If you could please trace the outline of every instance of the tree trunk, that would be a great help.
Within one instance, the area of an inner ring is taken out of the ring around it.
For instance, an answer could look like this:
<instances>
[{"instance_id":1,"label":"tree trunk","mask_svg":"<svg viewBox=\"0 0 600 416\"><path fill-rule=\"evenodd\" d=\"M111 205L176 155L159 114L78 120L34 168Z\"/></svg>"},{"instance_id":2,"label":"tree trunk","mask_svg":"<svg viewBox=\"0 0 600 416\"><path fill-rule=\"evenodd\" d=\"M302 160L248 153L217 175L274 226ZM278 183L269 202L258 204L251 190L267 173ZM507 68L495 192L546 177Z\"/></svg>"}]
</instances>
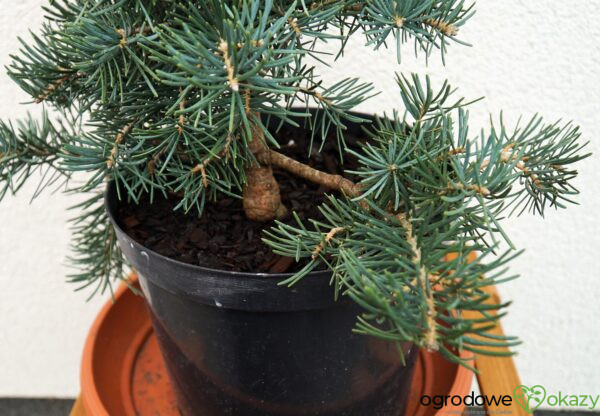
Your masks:
<instances>
[{"instance_id":1,"label":"tree trunk","mask_svg":"<svg viewBox=\"0 0 600 416\"><path fill-rule=\"evenodd\" d=\"M264 164L265 158L261 157L261 154L269 151L265 141L264 135L258 127L253 127L253 139L250 143L250 149L256 157L256 161L245 169L247 182L243 190L243 206L247 218L251 220L265 222L284 217L287 213L287 210L281 201L280 188L274 176L270 164ZM262 164L258 161L263 160Z\"/></svg>"}]
</instances>

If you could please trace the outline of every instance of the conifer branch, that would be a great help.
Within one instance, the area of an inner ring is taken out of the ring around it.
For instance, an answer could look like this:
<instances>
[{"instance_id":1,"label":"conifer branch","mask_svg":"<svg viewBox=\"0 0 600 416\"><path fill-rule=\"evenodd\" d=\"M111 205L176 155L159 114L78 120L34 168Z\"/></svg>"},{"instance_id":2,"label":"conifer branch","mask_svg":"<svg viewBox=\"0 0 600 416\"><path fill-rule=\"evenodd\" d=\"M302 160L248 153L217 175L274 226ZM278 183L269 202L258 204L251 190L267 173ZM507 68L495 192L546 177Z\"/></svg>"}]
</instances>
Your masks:
<instances>
[{"instance_id":1,"label":"conifer branch","mask_svg":"<svg viewBox=\"0 0 600 416\"><path fill-rule=\"evenodd\" d=\"M446 36L456 36L458 33L458 28L452 24L446 22L440 19L427 19L424 23L429 26L437 30L438 30Z\"/></svg>"},{"instance_id":2,"label":"conifer branch","mask_svg":"<svg viewBox=\"0 0 600 416\"><path fill-rule=\"evenodd\" d=\"M468 184L466 185L460 182L453 184L449 184L447 191L450 191L455 189L459 189L463 190L465 189L473 191L478 194L485 197L490 195L491 193L489 189L483 186L472 184ZM445 192L445 191L441 193L442 194L446 193Z\"/></svg>"},{"instance_id":3,"label":"conifer branch","mask_svg":"<svg viewBox=\"0 0 600 416\"><path fill-rule=\"evenodd\" d=\"M184 133L184 127L186 120L185 114L184 114L186 103L185 97L181 99L179 106L179 108L180 114L178 118L177 129L180 136Z\"/></svg>"},{"instance_id":4,"label":"conifer branch","mask_svg":"<svg viewBox=\"0 0 600 416\"><path fill-rule=\"evenodd\" d=\"M120 37L121 38L119 42L119 46L122 50L127 44L127 38L126 31L123 29L118 29L116 30Z\"/></svg>"},{"instance_id":5,"label":"conifer branch","mask_svg":"<svg viewBox=\"0 0 600 416\"><path fill-rule=\"evenodd\" d=\"M48 85L45 90L40 93L35 99L36 104L37 103L41 103L43 101L55 91L58 89L70 79L71 79L71 75L65 75L51 84Z\"/></svg>"},{"instance_id":6,"label":"conifer branch","mask_svg":"<svg viewBox=\"0 0 600 416\"><path fill-rule=\"evenodd\" d=\"M121 130L116 136L114 140L114 143L109 156L106 161L106 165L110 170L114 166L116 158L118 154L118 149L121 144L126 136L131 130L136 122L132 122L125 125Z\"/></svg>"},{"instance_id":7,"label":"conifer branch","mask_svg":"<svg viewBox=\"0 0 600 416\"><path fill-rule=\"evenodd\" d=\"M228 134L226 138L225 143L221 151L215 156L210 156L205 159L193 167L190 172L192 175L200 173L202 180L202 184L204 188L208 188L210 182L206 170L207 166L214 160L228 157L230 150L231 145L234 139L233 134Z\"/></svg>"},{"instance_id":8,"label":"conifer branch","mask_svg":"<svg viewBox=\"0 0 600 416\"><path fill-rule=\"evenodd\" d=\"M343 232L346 229L343 227L334 227L326 234L322 242L317 245L313 251L311 255L312 260L317 259L320 254L326 247L329 242L339 233Z\"/></svg>"},{"instance_id":9,"label":"conifer branch","mask_svg":"<svg viewBox=\"0 0 600 416\"><path fill-rule=\"evenodd\" d=\"M212 158L207 158L207 159L193 167L190 174L195 174L200 173L202 178L202 184L205 189L209 186L209 183L206 171L206 166L211 162Z\"/></svg>"},{"instance_id":10,"label":"conifer branch","mask_svg":"<svg viewBox=\"0 0 600 416\"><path fill-rule=\"evenodd\" d=\"M218 45L218 50L222 55L225 66L227 73L228 82L231 90L236 92L239 91L239 83L235 75L235 69L232 60L231 60L229 48L227 42L221 38Z\"/></svg>"},{"instance_id":11,"label":"conifer branch","mask_svg":"<svg viewBox=\"0 0 600 416\"><path fill-rule=\"evenodd\" d=\"M111 224L103 204L103 193L99 192L74 207L82 210L81 214L70 220L73 237L71 248L73 253L68 259L71 265L76 271L68 276L69 281L78 285L78 290L95 285L90 297L97 293L103 293L107 290L112 291L112 282L125 279L125 272L126 263L121 251L118 246L115 231Z\"/></svg>"},{"instance_id":12,"label":"conifer branch","mask_svg":"<svg viewBox=\"0 0 600 416\"><path fill-rule=\"evenodd\" d=\"M538 177L533 173L530 170L525 164L529 158L528 156L521 156L520 160L515 164L515 168L531 179L534 185L542 188L542 184ZM517 157L513 152L516 143L510 143L502 149L501 160L505 163L511 163L515 161ZM488 163L490 159L486 159L485 166L487 166L486 160Z\"/></svg>"},{"instance_id":13,"label":"conifer branch","mask_svg":"<svg viewBox=\"0 0 600 416\"><path fill-rule=\"evenodd\" d=\"M299 87L298 90L300 92L314 97L319 101L331 107L335 104L330 100L324 97L320 92L313 89L309 89L304 87Z\"/></svg>"},{"instance_id":14,"label":"conifer branch","mask_svg":"<svg viewBox=\"0 0 600 416\"><path fill-rule=\"evenodd\" d=\"M73 72L65 75L61 77L55 81L47 85L43 90L43 91L36 96L34 102L38 104L43 102L70 81L85 76L85 74L77 72ZM64 72L65 70L61 68L61 71Z\"/></svg>"},{"instance_id":15,"label":"conifer branch","mask_svg":"<svg viewBox=\"0 0 600 416\"><path fill-rule=\"evenodd\" d=\"M71 139L70 133L50 121L47 113L43 111L40 123L29 116L24 120L18 122L16 128L12 125L0 121L0 200L5 196L7 192L16 193L30 176L40 169L42 173L38 187L34 194L34 198L45 188L59 182L66 182L69 178L69 173L60 163L60 157L64 144Z\"/></svg>"},{"instance_id":16,"label":"conifer branch","mask_svg":"<svg viewBox=\"0 0 600 416\"><path fill-rule=\"evenodd\" d=\"M410 246L413 255L412 259L415 267L418 271L418 284L425 300L426 307L425 311L427 326L424 336L424 340L426 348L431 351L435 351L439 350L439 345L437 340L436 319L437 313L432 289L429 284L430 274L422 263L422 253L414 233L412 225L406 214L400 213L395 216L405 231L406 239Z\"/></svg>"},{"instance_id":17,"label":"conifer branch","mask_svg":"<svg viewBox=\"0 0 600 416\"><path fill-rule=\"evenodd\" d=\"M288 17L288 22L291 27L298 37L300 37L302 36L302 32L296 20L295 19L290 17L289 19Z\"/></svg>"}]
</instances>

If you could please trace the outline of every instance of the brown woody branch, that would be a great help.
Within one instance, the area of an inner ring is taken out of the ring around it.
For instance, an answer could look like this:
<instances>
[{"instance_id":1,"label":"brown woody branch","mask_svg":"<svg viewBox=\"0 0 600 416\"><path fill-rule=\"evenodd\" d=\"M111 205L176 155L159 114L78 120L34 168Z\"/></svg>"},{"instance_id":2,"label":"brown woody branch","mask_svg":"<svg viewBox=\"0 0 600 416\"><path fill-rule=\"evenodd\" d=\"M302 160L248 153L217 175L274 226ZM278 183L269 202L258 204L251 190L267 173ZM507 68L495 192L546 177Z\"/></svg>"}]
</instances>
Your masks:
<instances>
[{"instance_id":1,"label":"brown woody branch","mask_svg":"<svg viewBox=\"0 0 600 416\"><path fill-rule=\"evenodd\" d=\"M65 75L51 83L35 98L34 102L37 104L41 103L54 93L69 81L73 79L79 78L84 76L84 73L72 72ZM61 71L66 71L66 70L61 68Z\"/></svg>"},{"instance_id":2,"label":"brown woody branch","mask_svg":"<svg viewBox=\"0 0 600 416\"><path fill-rule=\"evenodd\" d=\"M485 197L486 196L490 196L491 192L487 187L481 186L474 184L470 184L466 185L460 182L459 182L455 184L449 183L447 191L452 191L450 190L459 189L463 190L467 189L475 192ZM446 191L442 191L442 193L445 193Z\"/></svg>"},{"instance_id":3,"label":"brown woody branch","mask_svg":"<svg viewBox=\"0 0 600 416\"><path fill-rule=\"evenodd\" d=\"M318 170L269 148L266 143L262 130L257 126L252 124L253 138L249 143L249 150L255 155L256 162L245 170L249 181L244 190L244 201L246 214L250 218L261 220L271 216L271 218L280 217L287 211L280 200L279 187L272 173L272 167L276 166L304 179L331 189L339 191L351 197L358 197L361 193L361 187L350 180L340 175L331 174ZM364 209L369 209L365 201L360 201ZM253 176L260 177L260 180L254 180Z\"/></svg>"},{"instance_id":4,"label":"brown woody branch","mask_svg":"<svg viewBox=\"0 0 600 416\"><path fill-rule=\"evenodd\" d=\"M458 34L458 29L455 25L445 22L440 19L429 19L424 22L425 24L437 30L445 35L450 37Z\"/></svg>"},{"instance_id":5,"label":"brown woody branch","mask_svg":"<svg viewBox=\"0 0 600 416\"><path fill-rule=\"evenodd\" d=\"M234 137L233 135L229 133L226 140L225 144L223 148L219 154L215 156L208 156L205 160L198 164L191 170L190 174L195 174L200 173L202 178L202 183L204 188L208 188L209 182L206 171L206 167L216 158L219 159L223 157L227 157L230 151L230 147Z\"/></svg>"},{"instance_id":6,"label":"brown woody branch","mask_svg":"<svg viewBox=\"0 0 600 416\"><path fill-rule=\"evenodd\" d=\"M358 197L361 193L361 186L346 178L340 175L330 174L313 168L271 149L266 148L258 154L256 156L259 162L269 165L276 166L305 179L331 189L340 191L351 197Z\"/></svg>"},{"instance_id":7,"label":"brown woody branch","mask_svg":"<svg viewBox=\"0 0 600 416\"><path fill-rule=\"evenodd\" d=\"M109 156L106 162L108 168L112 168L118 153L118 147L122 142L125 137L132 129L135 122L131 122L123 127L123 128L117 135L114 142L113 147Z\"/></svg>"},{"instance_id":8,"label":"brown woody branch","mask_svg":"<svg viewBox=\"0 0 600 416\"><path fill-rule=\"evenodd\" d=\"M146 36L151 34L154 32L150 26L145 26L144 28L138 27L133 28L130 34L131 36L135 36L140 34ZM128 44L127 32L124 28L120 28L115 30L120 35L119 47L122 49Z\"/></svg>"},{"instance_id":9,"label":"brown woody branch","mask_svg":"<svg viewBox=\"0 0 600 416\"><path fill-rule=\"evenodd\" d=\"M534 185L540 188L544 187L542 183L538 176L529 169L526 164L531 158L527 156L522 156L519 161L515 164L515 168L520 171L526 176L530 178ZM511 163L517 160L517 156L515 155L513 150L516 144L517 143L510 143L504 147L501 152L500 159L503 163ZM489 165L490 161L489 159L486 159L481 163L480 170L484 170Z\"/></svg>"},{"instance_id":10,"label":"brown woody branch","mask_svg":"<svg viewBox=\"0 0 600 416\"><path fill-rule=\"evenodd\" d=\"M299 26L294 18L290 17L289 19L288 17L288 23L292 28L298 37L300 37L302 36L302 32Z\"/></svg>"},{"instance_id":11,"label":"brown woody branch","mask_svg":"<svg viewBox=\"0 0 600 416\"><path fill-rule=\"evenodd\" d=\"M230 53L227 42L221 38L217 46L219 53L222 55L225 66L227 73L228 82L230 87L233 91L239 91L239 82L235 76L235 70L234 65L231 59Z\"/></svg>"},{"instance_id":12,"label":"brown woody branch","mask_svg":"<svg viewBox=\"0 0 600 416\"><path fill-rule=\"evenodd\" d=\"M312 96L318 100L318 101L322 102L328 106L333 107L334 105L332 101L325 97L319 92L313 89L311 89L303 87L298 87L298 91L304 94Z\"/></svg>"},{"instance_id":13,"label":"brown woody branch","mask_svg":"<svg viewBox=\"0 0 600 416\"><path fill-rule=\"evenodd\" d=\"M413 231L413 227L409 219L405 213L396 214L396 218L404 229L406 235L406 239L410 246L413 256L413 262L418 271L418 282L426 302L427 307L426 313L427 326L424 340L426 348L431 351L436 351L440 348L437 338L437 324L435 319L436 311L433 294L430 286L428 286L428 281L432 278L422 263L422 253Z\"/></svg>"},{"instance_id":14,"label":"brown woody branch","mask_svg":"<svg viewBox=\"0 0 600 416\"><path fill-rule=\"evenodd\" d=\"M181 101L179 105L180 114L178 120L177 126L178 134L181 136L184 132L184 127L186 120L185 114L184 113L186 102L185 96Z\"/></svg>"},{"instance_id":15,"label":"brown woody branch","mask_svg":"<svg viewBox=\"0 0 600 416\"><path fill-rule=\"evenodd\" d=\"M312 260L315 260L320 254L327 246L334 237L339 233L345 231L345 227L335 227L330 230L325 236L324 240L315 248L311 255Z\"/></svg>"}]
</instances>

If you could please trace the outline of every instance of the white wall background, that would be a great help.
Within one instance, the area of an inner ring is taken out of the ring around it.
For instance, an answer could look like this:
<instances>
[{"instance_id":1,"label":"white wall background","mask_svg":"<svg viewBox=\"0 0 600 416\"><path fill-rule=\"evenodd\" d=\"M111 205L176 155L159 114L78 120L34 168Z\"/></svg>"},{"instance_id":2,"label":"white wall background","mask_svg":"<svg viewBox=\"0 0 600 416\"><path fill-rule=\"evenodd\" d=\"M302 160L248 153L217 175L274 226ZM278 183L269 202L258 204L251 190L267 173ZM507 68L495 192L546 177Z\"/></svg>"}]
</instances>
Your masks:
<instances>
[{"instance_id":1,"label":"white wall background","mask_svg":"<svg viewBox=\"0 0 600 416\"><path fill-rule=\"evenodd\" d=\"M402 65L398 66L393 52L372 53L361 47L362 40L353 43L346 54L324 77L327 81L349 76L359 76L374 82L383 93L360 109L373 112L389 111L401 105L393 79L394 71L430 73L437 82L447 78L467 97L487 96L486 100L471 109L473 132L486 125L489 114L498 114L502 108L508 122L515 122L520 114L530 116L539 111L549 120L572 119L581 125L595 155L580 165L580 206L570 207L569 211L549 212L545 220L527 215L510 221L507 227L517 245L528 250L512 265L523 277L500 288L503 297L514 301L510 315L503 321L507 330L523 339L516 361L524 384L543 384L549 391L570 394L600 394L599 288L600 222L598 211L600 200L600 148L597 136L600 116L600 1L521 0L479 1L477 14L461 31L461 38L473 44L471 48L456 46L451 48L445 67L435 57L425 69L423 59L413 59L406 47ZM45 194L29 205L32 185L14 198L6 198L0 205L0 396L46 396L69 397L77 394L80 355L87 330L101 303L100 298L85 304L85 294L74 292L65 282L64 256L68 253L67 206L74 201L62 195ZM27 28L37 29L41 21L43 0L21 0L0 11L0 65L9 63L8 54L17 51L17 36L27 36ZM0 77L0 119L21 117L28 109L17 104L28 99L3 72ZM33 113L40 109L28 107Z\"/></svg>"}]
</instances>

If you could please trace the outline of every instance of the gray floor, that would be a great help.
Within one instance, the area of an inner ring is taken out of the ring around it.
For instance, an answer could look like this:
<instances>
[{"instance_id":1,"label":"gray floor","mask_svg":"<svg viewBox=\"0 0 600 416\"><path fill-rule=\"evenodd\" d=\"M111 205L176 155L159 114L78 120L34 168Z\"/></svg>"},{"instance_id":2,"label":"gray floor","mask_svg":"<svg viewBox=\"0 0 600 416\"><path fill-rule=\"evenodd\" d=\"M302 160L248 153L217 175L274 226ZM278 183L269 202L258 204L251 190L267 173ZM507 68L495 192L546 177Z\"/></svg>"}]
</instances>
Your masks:
<instances>
[{"instance_id":1,"label":"gray floor","mask_svg":"<svg viewBox=\"0 0 600 416\"><path fill-rule=\"evenodd\" d=\"M20 399L0 398L0 416L68 416L73 405L73 400L67 399Z\"/></svg>"},{"instance_id":2,"label":"gray floor","mask_svg":"<svg viewBox=\"0 0 600 416\"><path fill-rule=\"evenodd\" d=\"M73 404L73 400L63 399L16 399L0 398L0 416L68 416L71 408ZM577 411L573 412L561 411L537 411L534 416L586 416L599 415L600 413L596 412L581 412ZM477 415L478 411L472 414ZM482 410L480 409L472 409L475 410Z\"/></svg>"}]
</instances>

